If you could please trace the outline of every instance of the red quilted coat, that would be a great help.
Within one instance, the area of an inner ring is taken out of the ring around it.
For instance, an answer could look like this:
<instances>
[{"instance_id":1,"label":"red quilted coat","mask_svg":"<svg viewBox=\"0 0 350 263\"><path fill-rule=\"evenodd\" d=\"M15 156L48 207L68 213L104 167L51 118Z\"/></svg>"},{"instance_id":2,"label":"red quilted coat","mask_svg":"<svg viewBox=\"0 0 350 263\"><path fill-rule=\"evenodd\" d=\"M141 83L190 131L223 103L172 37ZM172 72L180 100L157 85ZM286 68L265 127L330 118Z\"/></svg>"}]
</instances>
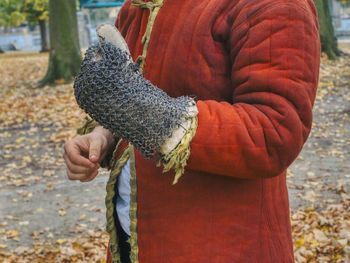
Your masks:
<instances>
[{"instance_id":1,"label":"red quilted coat","mask_svg":"<svg viewBox=\"0 0 350 263\"><path fill-rule=\"evenodd\" d=\"M156 168L156 160L146 160L135 150L136 175L137 242L131 246L137 254L133 261L144 263L196 263L267 262L271 263L294 262L286 180L286 169L297 156L308 136L312 122L312 110L318 79L320 56L320 48L316 10L312 0L165 0L154 22L147 55L144 76L171 96L193 95L197 98L198 116L198 127L194 138L191 143L191 154L185 173L176 185L172 185L174 172L162 174L162 168ZM142 53L143 47L141 40L145 32L150 11L133 5L127 0L120 11L116 24L124 37L135 60Z\"/></svg>"}]
</instances>

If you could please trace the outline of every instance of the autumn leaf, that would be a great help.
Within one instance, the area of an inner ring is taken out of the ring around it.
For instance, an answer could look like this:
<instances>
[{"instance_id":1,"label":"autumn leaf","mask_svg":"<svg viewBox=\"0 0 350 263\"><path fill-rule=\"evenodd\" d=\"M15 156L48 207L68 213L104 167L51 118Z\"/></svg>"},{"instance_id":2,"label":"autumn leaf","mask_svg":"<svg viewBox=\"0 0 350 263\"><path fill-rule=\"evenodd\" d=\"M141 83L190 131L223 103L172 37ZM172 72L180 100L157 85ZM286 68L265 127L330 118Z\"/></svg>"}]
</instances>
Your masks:
<instances>
[{"instance_id":1,"label":"autumn leaf","mask_svg":"<svg viewBox=\"0 0 350 263\"><path fill-rule=\"evenodd\" d=\"M64 208L60 208L59 211L59 215L61 216L65 216L67 213L65 209Z\"/></svg>"},{"instance_id":2,"label":"autumn leaf","mask_svg":"<svg viewBox=\"0 0 350 263\"><path fill-rule=\"evenodd\" d=\"M65 243L66 242L68 241L65 239L57 239L56 242L57 244L61 244L60 245Z\"/></svg>"},{"instance_id":3,"label":"autumn leaf","mask_svg":"<svg viewBox=\"0 0 350 263\"><path fill-rule=\"evenodd\" d=\"M10 230L9 232L8 230L7 237L8 238L15 238L19 235L19 231L17 230Z\"/></svg>"}]
</instances>

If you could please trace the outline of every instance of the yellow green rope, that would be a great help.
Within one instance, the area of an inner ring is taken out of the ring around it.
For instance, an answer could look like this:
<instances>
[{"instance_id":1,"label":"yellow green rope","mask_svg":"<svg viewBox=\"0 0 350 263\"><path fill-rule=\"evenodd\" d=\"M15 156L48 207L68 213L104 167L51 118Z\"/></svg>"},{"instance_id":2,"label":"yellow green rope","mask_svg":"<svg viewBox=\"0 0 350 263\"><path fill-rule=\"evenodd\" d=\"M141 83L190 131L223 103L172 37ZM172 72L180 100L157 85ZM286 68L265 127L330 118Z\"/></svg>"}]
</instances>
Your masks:
<instances>
[{"instance_id":1,"label":"yellow green rope","mask_svg":"<svg viewBox=\"0 0 350 263\"><path fill-rule=\"evenodd\" d=\"M130 231L131 235L129 239L129 241L131 248L130 258L131 262L136 263L138 263L138 256L137 233L137 192L136 173L135 156L134 152L134 148L131 144L129 149L130 167L130 172L131 176L130 181L131 192L130 197L130 208L129 212L130 220Z\"/></svg>"},{"instance_id":2,"label":"yellow green rope","mask_svg":"<svg viewBox=\"0 0 350 263\"><path fill-rule=\"evenodd\" d=\"M155 20L160 9L163 5L163 0L154 0L151 2L145 2L138 0L132 0L132 5L142 8L145 8L150 10L150 14L148 19L148 23L146 29L146 30L142 38L143 50L142 55L138 57L137 62L139 63L140 71L142 74L144 68L149 44Z\"/></svg>"},{"instance_id":3,"label":"yellow green rope","mask_svg":"<svg viewBox=\"0 0 350 263\"><path fill-rule=\"evenodd\" d=\"M106 209L107 229L108 234L109 232L110 240L110 248L113 262L120 262L120 253L118 243L118 239L114 216L115 210L115 201L117 193L115 187L117 181L122 169L127 162L129 158L130 154L130 146L128 146L123 152L120 158L114 163L109 179L107 183L106 190L107 192L105 200ZM118 147L116 148L113 155L113 160L115 160L115 156L114 156L117 151Z\"/></svg>"}]
</instances>

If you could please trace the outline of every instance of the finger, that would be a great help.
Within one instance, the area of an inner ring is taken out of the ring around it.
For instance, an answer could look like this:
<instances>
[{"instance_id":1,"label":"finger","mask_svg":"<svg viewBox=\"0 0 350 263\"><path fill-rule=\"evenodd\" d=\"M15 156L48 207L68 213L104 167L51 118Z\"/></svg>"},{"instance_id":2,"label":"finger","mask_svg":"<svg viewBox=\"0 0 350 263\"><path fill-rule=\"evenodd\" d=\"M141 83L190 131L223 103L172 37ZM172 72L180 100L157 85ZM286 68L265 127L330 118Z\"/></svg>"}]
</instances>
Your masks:
<instances>
[{"instance_id":1,"label":"finger","mask_svg":"<svg viewBox=\"0 0 350 263\"><path fill-rule=\"evenodd\" d=\"M85 179L79 180L82 182L87 182L93 180L98 174L98 168L97 170L93 172L90 176Z\"/></svg>"},{"instance_id":2,"label":"finger","mask_svg":"<svg viewBox=\"0 0 350 263\"><path fill-rule=\"evenodd\" d=\"M70 171L68 170L70 169L66 169L67 176L69 180L81 180L86 178L87 177L86 174L77 174L73 173Z\"/></svg>"},{"instance_id":3,"label":"finger","mask_svg":"<svg viewBox=\"0 0 350 263\"><path fill-rule=\"evenodd\" d=\"M89 153L89 160L94 163L98 162L99 159L101 154L101 151L103 144L102 140L95 138L90 142Z\"/></svg>"},{"instance_id":4,"label":"finger","mask_svg":"<svg viewBox=\"0 0 350 263\"><path fill-rule=\"evenodd\" d=\"M93 168L79 165L73 164L65 153L63 156L63 157L65 161L67 167L70 172L78 174L80 173L83 174L87 174L91 172L91 171L99 168L99 164L94 164L94 166Z\"/></svg>"},{"instance_id":5,"label":"finger","mask_svg":"<svg viewBox=\"0 0 350 263\"><path fill-rule=\"evenodd\" d=\"M72 162L69 158L67 154L64 154L63 157L65 161L67 168L69 168L72 172L77 173L85 173L90 170L93 169L100 168L99 163L96 164L95 162L93 165L93 167L89 166L78 165Z\"/></svg>"},{"instance_id":6,"label":"finger","mask_svg":"<svg viewBox=\"0 0 350 263\"><path fill-rule=\"evenodd\" d=\"M65 152L65 153L70 161L75 164L78 165L87 167L91 167L91 168L95 167L95 164L91 162L88 158L86 158L81 155L81 151L79 147L75 144L66 144L64 148Z\"/></svg>"},{"instance_id":7,"label":"finger","mask_svg":"<svg viewBox=\"0 0 350 263\"><path fill-rule=\"evenodd\" d=\"M66 172L67 170L67 175L69 180L85 180L91 177L97 172L97 168L96 170L92 170L91 172L87 174L81 173L73 173L67 169Z\"/></svg>"}]
</instances>

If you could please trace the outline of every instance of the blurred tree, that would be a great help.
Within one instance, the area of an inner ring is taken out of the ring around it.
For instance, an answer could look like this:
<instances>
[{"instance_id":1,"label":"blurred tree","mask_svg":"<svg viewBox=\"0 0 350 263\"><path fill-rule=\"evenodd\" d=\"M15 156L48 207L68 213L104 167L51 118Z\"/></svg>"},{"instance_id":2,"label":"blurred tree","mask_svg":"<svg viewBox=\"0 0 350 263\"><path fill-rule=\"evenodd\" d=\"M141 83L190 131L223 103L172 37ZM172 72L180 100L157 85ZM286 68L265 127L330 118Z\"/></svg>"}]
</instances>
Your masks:
<instances>
[{"instance_id":1,"label":"blurred tree","mask_svg":"<svg viewBox=\"0 0 350 263\"><path fill-rule=\"evenodd\" d=\"M49 9L50 15L49 19L50 39L50 56L48 69L46 75L40 84L42 86L48 84L52 84L63 81L68 82L72 81L73 77L77 74L80 68L81 60L82 59L79 44L76 11L76 1L68 0L49 0Z\"/></svg>"},{"instance_id":2,"label":"blurred tree","mask_svg":"<svg viewBox=\"0 0 350 263\"><path fill-rule=\"evenodd\" d=\"M46 22L48 18L48 0L1 0L0 5L0 25L5 27L18 26L23 23L29 22L30 24L34 24L39 23L40 28L41 40L41 51L48 51L48 46L46 34Z\"/></svg>"},{"instance_id":3,"label":"blurred tree","mask_svg":"<svg viewBox=\"0 0 350 263\"><path fill-rule=\"evenodd\" d=\"M20 9L23 3L23 0L1 0L0 3L0 25L5 27L18 26L25 20L24 16L20 11Z\"/></svg>"},{"instance_id":4,"label":"blurred tree","mask_svg":"<svg viewBox=\"0 0 350 263\"><path fill-rule=\"evenodd\" d=\"M314 0L317 9L320 31L320 38L322 51L325 52L330 59L335 59L335 57L340 55L340 50L339 50L337 45L337 41L334 34L334 28L333 28L331 16L328 4L328 0Z\"/></svg>"},{"instance_id":5,"label":"blurred tree","mask_svg":"<svg viewBox=\"0 0 350 263\"><path fill-rule=\"evenodd\" d=\"M46 28L46 22L48 19L48 13L49 15L48 6L48 0L25 0L21 8L20 7L21 12L25 15L26 19L29 23L34 23L38 22L39 23L41 38L41 50L42 52L47 51L49 50L48 46Z\"/></svg>"}]
</instances>

